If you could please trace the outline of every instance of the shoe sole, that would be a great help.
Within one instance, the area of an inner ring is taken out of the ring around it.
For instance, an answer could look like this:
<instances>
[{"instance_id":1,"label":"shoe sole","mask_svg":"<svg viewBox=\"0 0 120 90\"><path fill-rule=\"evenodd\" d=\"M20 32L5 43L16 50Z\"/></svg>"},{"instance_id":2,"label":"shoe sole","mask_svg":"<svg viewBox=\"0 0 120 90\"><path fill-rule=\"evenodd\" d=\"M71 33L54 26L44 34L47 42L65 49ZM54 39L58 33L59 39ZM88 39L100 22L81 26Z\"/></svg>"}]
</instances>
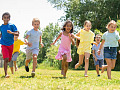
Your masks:
<instances>
[{"instance_id":1,"label":"shoe sole","mask_svg":"<svg viewBox=\"0 0 120 90\"><path fill-rule=\"evenodd\" d=\"M35 75L35 73L31 73L31 76L34 77Z\"/></svg>"}]
</instances>

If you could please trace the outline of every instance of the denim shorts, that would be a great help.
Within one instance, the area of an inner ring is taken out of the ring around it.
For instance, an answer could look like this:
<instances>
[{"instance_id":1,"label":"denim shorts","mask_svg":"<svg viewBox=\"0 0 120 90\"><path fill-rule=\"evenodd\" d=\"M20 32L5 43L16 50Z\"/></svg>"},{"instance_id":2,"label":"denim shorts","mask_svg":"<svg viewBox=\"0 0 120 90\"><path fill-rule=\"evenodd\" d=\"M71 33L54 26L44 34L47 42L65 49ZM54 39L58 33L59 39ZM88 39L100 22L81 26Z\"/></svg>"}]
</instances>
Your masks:
<instances>
[{"instance_id":1,"label":"denim shorts","mask_svg":"<svg viewBox=\"0 0 120 90\"><path fill-rule=\"evenodd\" d=\"M98 67L102 67L103 64L104 66L104 60L103 59L99 59L96 61L95 62L95 58L93 58L95 66L98 65L100 66Z\"/></svg>"},{"instance_id":2,"label":"denim shorts","mask_svg":"<svg viewBox=\"0 0 120 90\"><path fill-rule=\"evenodd\" d=\"M117 47L104 47L104 58L113 59L118 59L116 58L117 54Z\"/></svg>"}]
</instances>

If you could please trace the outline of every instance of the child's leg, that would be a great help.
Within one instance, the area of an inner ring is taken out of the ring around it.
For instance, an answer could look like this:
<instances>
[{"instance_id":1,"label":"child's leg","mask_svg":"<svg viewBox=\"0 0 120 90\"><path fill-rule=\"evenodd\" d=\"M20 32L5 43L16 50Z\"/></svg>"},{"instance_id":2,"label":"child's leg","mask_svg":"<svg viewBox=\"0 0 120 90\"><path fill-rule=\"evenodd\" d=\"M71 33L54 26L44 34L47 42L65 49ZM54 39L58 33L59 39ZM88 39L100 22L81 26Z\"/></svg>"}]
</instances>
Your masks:
<instances>
[{"instance_id":1,"label":"child's leg","mask_svg":"<svg viewBox=\"0 0 120 90\"><path fill-rule=\"evenodd\" d=\"M77 69L82 63L83 65L83 61L84 55L79 55L79 62L75 65L75 69Z\"/></svg>"},{"instance_id":2,"label":"child's leg","mask_svg":"<svg viewBox=\"0 0 120 90\"><path fill-rule=\"evenodd\" d=\"M68 62L65 62L65 65L64 74L65 72L64 77L66 77L66 75L68 68Z\"/></svg>"},{"instance_id":3,"label":"child's leg","mask_svg":"<svg viewBox=\"0 0 120 90\"><path fill-rule=\"evenodd\" d=\"M63 61L62 59L63 64L62 62L63 70L63 76L65 77L66 76L65 71L66 73L65 69L66 70L65 64L67 60L67 55L65 53L63 56Z\"/></svg>"},{"instance_id":4,"label":"child's leg","mask_svg":"<svg viewBox=\"0 0 120 90\"><path fill-rule=\"evenodd\" d=\"M9 63L9 66L11 70L12 74L14 74L13 67L13 63L12 59Z\"/></svg>"},{"instance_id":5,"label":"child's leg","mask_svg":"<svg viewBox=\"0 0 120 90\"><path fill-rule=\"evenodd\" d=\"M96 69L97 75L101 75L99 73L99 65L96 65Z\"/></svg>"},{"instance_id":6,"label":"child's leg","mask_svg":"<svg viewBox=\"0 0 120 90\"><path fill-rule=\"evenodd\" d=\"M111 63L112 65L111 64L111 69L114 69L116 61L116 59L112 59Z\"/></svg>"},{"instance_id":7,"label":"child's leg","mask_svg":"<svg viewBox=\"0 0 120 90\"><path fill-rule=\"evenodd\" d=\"M33 54L33 68L32 72L35 72L36 67L37 63L37 54Z\"/></svg>"},{"instance_id":8,"label":"child's leg","mask_svg":"<svg viewBox=\"0 0 120 90\"><path fill-rule=\"evenodd\" d=\"M64 60L62 60L61 69L61 75L64 75Z\"/></svg>"},{"instance_id":9,"label":"child's leg","mask_svg":"<svg viewBox=\"0 0 120 90\"><path fill-rule=\"evenodd\" d=\"M16 63L16 61L13 61L15 69L16 72L18 69Z\"/></svg>"},{"instance_id":10,"label":"child's leg","mask_svg":"<svg viewBox=\"0 0 120 90\"><path fill-rule=\"evenodd\" d=\"M9 58L5 58L4 61L4 68L5 76L9 75L7 73L7 65L9 61Z\"/></svg>"},{"instance_id":11,"label":"child's leg","mask_svg":"<svg viewBox=\"0 0 120 90\"><path fill-rule=\"evenodd\" d=\"M85 75L87 75L87 73L89 65L89 61L90 53L86 53L85 51Z\"/></svg>"},{"instance_id":12,"label":"child's leg","mask_svg":"<svg viewBox=\"0 0 120 90\"><path fill-rule=\"evenodd\" d=\"M107 59L106 57L105 61L106 60L108 66L107 67L107 73L108 79L111 79L111 71L112 63L111 59Z\"/></svg>"},{"instance_id":13,"label":"child's leg","mask_svg":"<svg viewBox=\"0 0 120 90\"><path fill-rule=\"evenodd\" d=\"M28 66L28 63L32 60L30 59L25 61L25 66Z\"/></svg>"}]
</instances>

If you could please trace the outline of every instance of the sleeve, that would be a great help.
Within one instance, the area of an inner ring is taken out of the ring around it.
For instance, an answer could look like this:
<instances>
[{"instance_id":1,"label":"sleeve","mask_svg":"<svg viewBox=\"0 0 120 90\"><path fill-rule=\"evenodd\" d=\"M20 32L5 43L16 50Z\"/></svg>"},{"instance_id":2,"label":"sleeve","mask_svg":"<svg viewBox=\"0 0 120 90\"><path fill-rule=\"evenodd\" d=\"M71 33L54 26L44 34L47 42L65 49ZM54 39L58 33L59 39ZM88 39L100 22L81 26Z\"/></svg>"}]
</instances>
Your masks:
<instances>
[{"instance_id":1,"label":"sleeve","mask_svg":"<svg viewBox=\"0 0 120 90\"><path fill-rule=\"evenodd\" d=\"M29 31L25 34L30 36L30 33L32 32Z\"/></svg>"},{"instance_id":2,"label":"sleeve","mask_svg":"<svg viewBox=\"0 0 120 90\"><path fill-rule=\"evenodd\" d=\"M105 41L105 33L104 33L101 39L104 39Z\"/></svg>"},{"instance_id":3,"label":"sleeve","mask_svg":"<svg viewBox=\"0 0 120 90\"><path fill-rule=\"evenodd\" d=\"M17 31L17 27L13 24L12 23L11 28L13 32Z\"/></svg>"},{"instance_id":4,"label":"sleeve","mask_svg":"<svg viewBox=\"0 0 120 90\"><path fill-rule=\"evenodd\" d=\"M95 45L93 45L92 48L92 50L95 50Z\"/></svg>"},{"instance_id":5,"label":"sleeve","mask_svg":"<svg viewBox=\"0 0 120 90\"><path fill-rule=\"evenodd\" d=\"M24 42L20 40L19 39L19 44L22 45L24 45Z\"/></svg>"},{"instance_id":6,"label":"sleeve","mask_svg":"<svg viewBox=\"0 0 120 90\"><path fill-rule=\"evenodd\" d=\"M96 34L92 33L91 42L92 44L94 41L94 39L95 35Z\"/></svg>"},{"instance_id":7,"label":"sleeve","mask_svg":"<svg viewBox=\"0 0 120 90\"><path fill-rule=\"evenodd\" d=\"M40 31L40 36L42 36L42 31Z\"/></svg>"},{"instance_id":8,"label":"sleeve","mask_svg":"<svg viewBox=\"0 0 120 90\"><path fill-rule=\"evenodd\" d=\"M119 40L120 38L119 34L120 33L116 32L116 39Z\"/></svg>"}]
</instances>

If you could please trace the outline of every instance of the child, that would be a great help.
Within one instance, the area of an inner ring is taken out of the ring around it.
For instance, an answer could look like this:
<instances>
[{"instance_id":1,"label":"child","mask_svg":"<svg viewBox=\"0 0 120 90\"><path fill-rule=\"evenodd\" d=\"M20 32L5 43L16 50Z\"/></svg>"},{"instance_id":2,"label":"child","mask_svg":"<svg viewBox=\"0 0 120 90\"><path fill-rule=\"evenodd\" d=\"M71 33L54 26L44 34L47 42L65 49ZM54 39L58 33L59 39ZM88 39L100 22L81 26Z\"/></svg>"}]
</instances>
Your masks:
<instances>
[{"instance_id":1,"label":"child","mask_svg":"<svg viewBox=\"0 0 120 90\"><path fill-rule=\"evenodd\" d=\"M67 20L64 24L62 29L60 29L64 31L62 32L61 32L57 38L51 45L54 45L59 38L61 37L61 42L58 52L57 56L55 58L59 60L62 60L62 65L61 74L64 76L62 77L66 77L66 75L68 68L68 63L72 61L71 54L71 41L74 46L75 42L74 44L73 33L72 35L73 31L73 25L71 21L69 20Z\"/></svg>"},{"instance_id":2,"label":"child","mask_svg":"<svg viewBox=\"0 0 120 90\"><path fill-rule=\"evenodd\" d=\"M87 77L88 77L87 73L89 64L89 59L91 51L91 46L92 48L91 43L93 43L94 39L94 33L90 30L91 28L91 22L88 20L87 19L84 23L84 28L79 31L75 36L75 39L76 37L79 41L80 39L80 43L78 47L77 52L79 55L79 64L78 62L75 66L75 70L76 69L83 63L83 59L85 55L85 72L84 76Z\"/></svg>"},{"instance_id":3,"label":"child","mask_svg":"<svg viewBox=\"0 0 120 90\"><path fill-rule=\"evenodd\" d=\"M111 69L114 69L116 60L117 58L116 57L117 53L118 41L120 44L120 39L119 34L116 30L117 25L115 21L113 20L111 20L106 27L106 28L109 30L105 32L102 37L102 42L98 51L98 55L100 55L100 52L104 44L104 57L107 63L107 65L102 66L102 70L101 72L102 74L107 67L107 73L108 79L111 79Z\"/></svg>"},{"instance_id":4,"label":"child","mask_svg":"<svg viewBox=\"0 0 120 90\"><path fill-rule=\"evenodd\" d=\"M37 58L39 51L39 41L41 45L41 47L43 47L42 40L42 31L39 30L40 24L40 20L37 18L33 18L32 24L33 28L32 30L28 31L25 38L25 42L27 43L26 54L26 56L25 69L28 73L29 71L28 63L30 62L30 61L33 56L33 69L31 74L33 78L35 75L35 70L37 63Z\"/></svg>"},{"instance_id":5,"label":"child","mask_svg":"<svg viewBox=\"0 0 120 90\"><path fill-rule=\"evenodd\" d=\"M14 35L18 35L16 26L13 24L9 23L10 19L10 14L7 12L2 15L2 19L4 23L4 25L3 23L0 27L0 29L2 36L1 37L1 41L2 47L1 45L2 51L4 62L4 66L5 78L9 78L10 77L7 73L7 66L8 62L10 62L12 57L13 47L14 39ZM8 33L11 32L10 34Z\"/></svg>"},{"instance_id":6,"label":"child","mask_svg":"<svg viewBox=\"0 0 120 90\"><path fill-rule=\"evenodd\" d=\"M24 45L25 43L19 39L18 38L19 36L14 35L14 45L13 52L12 59L9 64L10 69L11 69L12 74L14 74L13 69L13 62L14 64L15 70L16 72L18 68L17 67L16 63L18 55L20 52L20 45Z\"/></svg>"},{"instance_id":7,"label":"child","mask_svg":"<svg viewBox=\"0 0 120 90\"><path fill-rule=\"evenodd\" d=\"M93 52L93 57L94 63L96 67L96 71L99 78L100 75L99 72L99 68L102 69L102 66L104 63L103 48L102 47L100 57L97 52L99 48L101 43L100 44L101 39L101 35L97 34L95 38L95 40L98 45L96 47L95 43L92 48Z\"/></svg>"}]
</instances>

